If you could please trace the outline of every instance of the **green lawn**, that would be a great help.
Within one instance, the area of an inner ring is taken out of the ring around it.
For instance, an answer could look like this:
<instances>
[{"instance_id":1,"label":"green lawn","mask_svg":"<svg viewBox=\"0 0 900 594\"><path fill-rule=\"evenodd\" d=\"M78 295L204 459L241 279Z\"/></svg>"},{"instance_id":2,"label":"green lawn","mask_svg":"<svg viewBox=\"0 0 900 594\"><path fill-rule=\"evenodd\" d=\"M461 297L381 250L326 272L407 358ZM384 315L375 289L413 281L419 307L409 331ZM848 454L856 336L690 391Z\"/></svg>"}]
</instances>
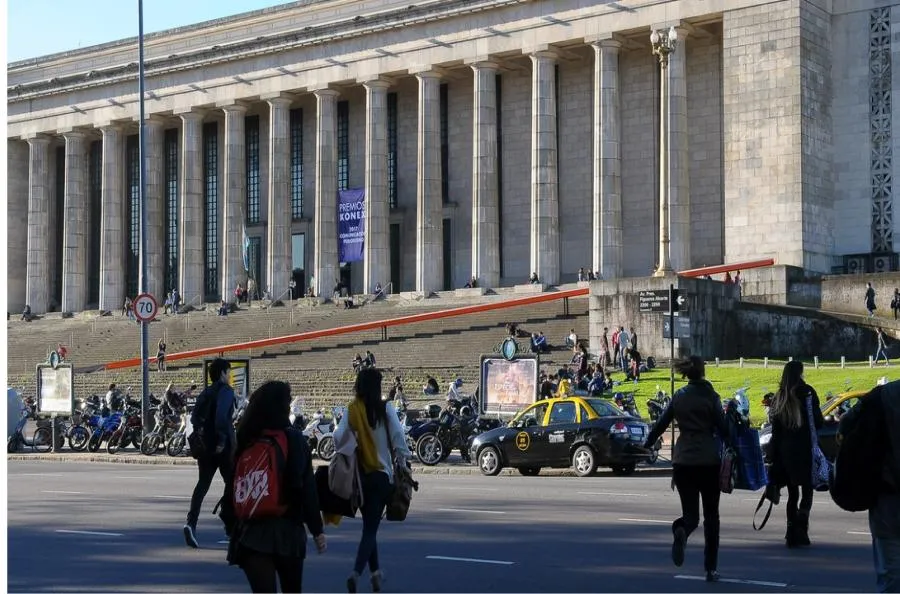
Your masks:
<instances>
[{"instance_id":1,"label":"green lawn","mask_svg":"<svg viewBox=\"0 0 900 594\"><path fill-rule=\"evenodd\" d=\"M779 383L783 364L773 365L771 361L769 367L755 366L742 368L736 365L715 367L713 363L707 363L707 378L723 399L732 396L737 389L747 386L751 405L751 418L755 424L761 423L763 411L761 404L762 395L770 391L776 391ZM806 365L805 379L818 393L821 401L825 402L828 392L835 394L851 390L865 390L875 386L880 377L886 377L889 381L900 379L900 367L850 367L842 369L838 366L827 366L815 369L811 363ZM655 394L658 386L669 393L669 370L665 368L642 374L639 383L623 383L614 389L621 392L634 392L640 413L646 417L646 400ZM676 390L686 383L676 377ZM613 379L622 379L622 373L615 373Z\"/></svg>"}]
</instances>

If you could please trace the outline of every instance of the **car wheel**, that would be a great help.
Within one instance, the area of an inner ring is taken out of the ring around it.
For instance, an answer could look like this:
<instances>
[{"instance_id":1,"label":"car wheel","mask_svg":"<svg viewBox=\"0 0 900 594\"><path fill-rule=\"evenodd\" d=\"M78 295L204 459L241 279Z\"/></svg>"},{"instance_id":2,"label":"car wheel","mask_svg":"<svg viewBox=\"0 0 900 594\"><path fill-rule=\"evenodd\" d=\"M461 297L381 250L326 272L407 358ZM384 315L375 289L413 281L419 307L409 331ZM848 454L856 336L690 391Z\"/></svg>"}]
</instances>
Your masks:
<instances>
[{"instance_id":1,"label":"car wheel","mask_svg":"<svg viewBox=\"0 0 900 594\"><path fill-rule=\"evenodd\" d=\"M633 462L629 464L612 466L612 470L615 475L622 476L627 476L632 474L635 472L636 466Z\"/></svg>"},{"instance_id":2,"label":"car wheel","mask_svg":"<svg viewBox=\"0 0 900 594\"><path fill-rule=\"evenodd\" d=\"M541 470L541 467L518 467L517 469L520 474L524 476L538 476Z\"/></svg>"},{"instance_id":3,"label":"car wheel","mask_svg":"<svg viewBox=\"0 0 900 594\"><path fill-rule=\"evenodd\" d=\"M493 446L486 446L478 453L478 466L484 476L496 476L502 470L502 465L498 451Z\"/></svg>"},{"instance_id":4,"label":"car wheel","mask_svg":"<svg viewBox=\"0 0 900 594\"><path fill-rule=\"evenodd\" d=\"M585 477L593 475L597 468L597 463L595 454L592 448L586 445L582 445L574 451L572 462L573 469L577 476L581 477Z\"/></svg>"}]
</instances>

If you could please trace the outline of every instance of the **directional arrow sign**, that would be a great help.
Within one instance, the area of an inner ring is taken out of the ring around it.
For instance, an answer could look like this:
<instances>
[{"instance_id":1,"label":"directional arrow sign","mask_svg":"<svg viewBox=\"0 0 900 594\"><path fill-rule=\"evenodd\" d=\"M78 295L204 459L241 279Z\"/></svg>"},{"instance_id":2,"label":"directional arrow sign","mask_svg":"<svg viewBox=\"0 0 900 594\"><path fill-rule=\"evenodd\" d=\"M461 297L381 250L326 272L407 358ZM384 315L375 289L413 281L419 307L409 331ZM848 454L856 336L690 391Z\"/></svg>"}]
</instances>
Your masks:
<instances>
[{"instance_id":1,"label":"directional arrow sign","mask_svg":"<svg viewBox=\"0 0 900 594\"><path fill-rule=\"evenodd\" d=\"M675 329L675 338L680 340L683 339L691 339L691 323L689 318L685 317L674 317ZM671 328L668 317L663 322L663 339L671 339Z\"/></svg>"},{"instance_id":2,"label":"directional arrow sign","mask_svg":"<svg viewBox=\"0 0 900 594\"><path fill-rule=\"evenodd\" d=\"M639 310L643 313L668 313L669 309L669 290L652 290L650 291L641 291L638 293L639 301ZM684 311L687 307L687 298L679 292L676 288L673 292L674 299L673 312Z\"/></svg>"}]
</instances>

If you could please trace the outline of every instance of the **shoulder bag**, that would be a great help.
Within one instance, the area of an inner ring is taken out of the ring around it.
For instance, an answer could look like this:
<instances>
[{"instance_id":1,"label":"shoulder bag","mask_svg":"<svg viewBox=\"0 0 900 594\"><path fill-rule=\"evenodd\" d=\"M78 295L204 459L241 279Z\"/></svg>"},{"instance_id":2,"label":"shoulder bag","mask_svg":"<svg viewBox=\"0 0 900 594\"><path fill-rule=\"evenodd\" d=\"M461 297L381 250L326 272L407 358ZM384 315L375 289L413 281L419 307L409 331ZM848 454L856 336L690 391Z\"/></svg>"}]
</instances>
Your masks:
<instances>
[{"instance_id":1,"label":"shoulder bag","mask_svg":"<svg viewBox=\"0 0 900 594\"><path fill-rule=\"evenodd\" d=\"M406 462L397 459L392 443L387 421L385 418L385 430L391 455L391 459L394 479L394 485L392 491L387 500L385 514L385 519L389 521L404 521L408 514L413 491L418 491L419 483L413 479L411 471Z\"/></svg>"},{"instance_id":2,"label":"shoulder bag","mask_svg":"<svg viewBox=\"0 0 900 594\"><path fill-rule=\"evenodd\" d=\"M806 401L807 414L811 438L812 456L811 484L816 491L828 491L829 487L829 482L832 472L832 464L827 459L821 450L819 445L812 407L812 400L811 396L807 396Z\"/></svg>"}]
</instances>

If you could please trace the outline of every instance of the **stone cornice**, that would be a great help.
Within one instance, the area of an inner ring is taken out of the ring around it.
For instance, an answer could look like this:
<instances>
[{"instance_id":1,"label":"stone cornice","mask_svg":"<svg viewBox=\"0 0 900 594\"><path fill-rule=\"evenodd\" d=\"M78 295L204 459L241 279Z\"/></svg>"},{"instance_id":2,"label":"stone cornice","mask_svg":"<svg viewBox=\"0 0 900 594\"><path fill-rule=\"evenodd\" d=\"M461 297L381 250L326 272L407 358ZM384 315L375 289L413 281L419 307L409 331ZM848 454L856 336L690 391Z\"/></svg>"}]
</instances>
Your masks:
<instances>
[{"instance_id":1,"label":"stone cornice","mask_svg":"<svg viewBox=\"0 0 900 594\"><path fill-rule=\"evenodd\" d=\"M145 60L145 77L159 76L253 57L257 57L291 49L307 47L413 25L431 22L458 15L525 3L531 0L447 0L440 2L383 12L370 17L358 16L331 23L305 27L300 30L218 45L182 54ZM14 103L51 95L136 80L138 72L138 62L131 63L47 80L21 84L8 87L8 103Z\"/></svg>"}]
</instances>

